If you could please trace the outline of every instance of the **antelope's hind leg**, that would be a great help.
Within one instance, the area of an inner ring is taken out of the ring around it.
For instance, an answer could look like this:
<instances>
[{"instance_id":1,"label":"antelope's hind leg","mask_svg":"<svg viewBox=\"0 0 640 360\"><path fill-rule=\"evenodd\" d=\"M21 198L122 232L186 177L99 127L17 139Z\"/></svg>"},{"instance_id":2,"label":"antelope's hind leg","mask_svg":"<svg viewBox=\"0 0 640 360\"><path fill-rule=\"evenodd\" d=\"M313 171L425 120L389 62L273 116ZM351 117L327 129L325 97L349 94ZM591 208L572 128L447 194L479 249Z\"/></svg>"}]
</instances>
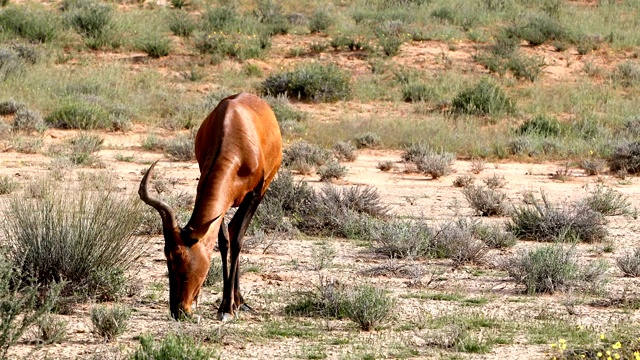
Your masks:
<instances>
[{"instance_id":1,"label":"antelope's hind leg","mask_svg":"<svg viewBox=\"0 0 640 360\"><path fill-rule=\"evenodd\" d=\"M250 222L258 206L262 199L261 195L261 185L259 188L247 194L240 205L236 213L229 224L230 256L229 272L227 279L230 286L224 288L223 299L218 311L218 318L223 321L231 320L236 315L238 310L253 310L249 306L245 304L239 288L239 256L241 251L244 236Z\"/></svg>"}]
</instances>

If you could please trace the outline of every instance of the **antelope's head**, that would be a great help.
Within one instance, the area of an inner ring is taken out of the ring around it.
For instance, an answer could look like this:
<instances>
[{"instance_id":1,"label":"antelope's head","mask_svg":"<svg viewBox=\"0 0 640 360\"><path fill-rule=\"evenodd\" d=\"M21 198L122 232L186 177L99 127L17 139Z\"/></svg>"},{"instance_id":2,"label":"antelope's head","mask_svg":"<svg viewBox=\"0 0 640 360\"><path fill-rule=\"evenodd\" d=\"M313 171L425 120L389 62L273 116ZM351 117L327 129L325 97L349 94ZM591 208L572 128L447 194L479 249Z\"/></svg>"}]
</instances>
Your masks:
<instances>
[{"instance_id":1,"label":"antelope's head","mask_svg":"<svg viewBox=\"0 0 640 360\"><path fill-rule=\"evenodd\" d=\"M179 319L185 316L190 316L192 312L192 304L197 301L199 292L208 272L210 264L210 256L203 243L193 238L191 229L181 229L178 225L173 211L168 204L158 199L151 197L148 192L148 185L153 170L157 162L156 160L150 167L141 181L138 194L144 202L157 210L161 216L165 241L164 251L167 262L170 290L170 309L172 317Z\"/></svg>"}]
</instances>

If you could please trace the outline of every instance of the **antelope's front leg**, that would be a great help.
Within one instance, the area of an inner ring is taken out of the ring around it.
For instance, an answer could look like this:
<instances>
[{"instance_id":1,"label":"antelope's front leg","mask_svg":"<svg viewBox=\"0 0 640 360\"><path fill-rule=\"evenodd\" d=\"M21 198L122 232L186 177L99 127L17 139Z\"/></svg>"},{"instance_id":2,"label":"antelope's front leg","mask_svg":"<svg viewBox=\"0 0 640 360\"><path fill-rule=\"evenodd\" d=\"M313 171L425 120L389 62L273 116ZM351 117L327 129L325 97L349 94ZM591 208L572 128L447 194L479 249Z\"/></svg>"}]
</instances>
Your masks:
<instances>
[{"instance_id":1,"label":"antelope's front leg","mask_svg":"<svg viewBox=\"0 0 640 360\"><path fill-rule=\"evenodd\" d=\"M222 261L223 291L222 301L218 310L218 318L223 321L228 320L225 315L229 314L231 310L231 303L227 294L232 294L233 279L229 277L230 272L228 265L228 252L230 244L229 235L223 219L221 223L219 232L218 233L218 245ZM233 262L231 262L231 266L233 267Z\"/></svg>"}]
</instances>

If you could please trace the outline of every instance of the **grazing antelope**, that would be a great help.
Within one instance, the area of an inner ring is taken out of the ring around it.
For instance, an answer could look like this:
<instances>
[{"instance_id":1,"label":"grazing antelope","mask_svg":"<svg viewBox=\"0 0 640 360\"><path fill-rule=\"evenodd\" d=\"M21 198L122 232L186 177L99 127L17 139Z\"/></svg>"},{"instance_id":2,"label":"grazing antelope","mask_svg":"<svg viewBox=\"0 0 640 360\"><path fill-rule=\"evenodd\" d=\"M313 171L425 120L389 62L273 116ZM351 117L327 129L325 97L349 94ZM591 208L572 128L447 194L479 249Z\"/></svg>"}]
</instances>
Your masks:
<instances>
[{"instance_id":1,"label":"grazing antelope","mask_svg":"<svg viewBox=\"0 0 640 360\"><path fill-rule=\"evenodd\" d=\"M195 139L195 154L199 165L200 173L194 209L188 224L182 230L178 225L173 211L167 203L151 197L147 188L155 163L151 165L140 184L139 193L141 199L159 212L162 219L165 242L164 250L168 265L170 292L170 310L173 317L178 319L184 315L190 315L193 302L197 305L198 294L207 275L216 240L222 260L223 280L223 298L218 310L218 318L223 321L231 320L241 308L250 308L245 304L239 288L239 257L245 232L270 183L279 169L282 158L281 134L274 113L267 103L255 95L241 93L223 99L201 125ZM226 228L224 222L224 216L231 206L239 208Z\"/></svg>"}]
</instances>

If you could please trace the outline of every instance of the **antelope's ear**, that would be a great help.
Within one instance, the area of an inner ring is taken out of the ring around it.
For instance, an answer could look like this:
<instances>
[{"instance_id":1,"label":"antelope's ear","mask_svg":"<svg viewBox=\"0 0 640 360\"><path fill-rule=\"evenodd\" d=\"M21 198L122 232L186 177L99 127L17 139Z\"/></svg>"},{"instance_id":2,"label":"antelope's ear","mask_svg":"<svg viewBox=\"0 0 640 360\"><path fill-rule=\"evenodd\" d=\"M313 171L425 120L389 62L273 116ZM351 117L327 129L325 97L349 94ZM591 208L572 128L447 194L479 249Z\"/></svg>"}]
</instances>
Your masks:
<instances>
[{"instance_id":1,"label":"antelope's ear","mask_svg":"<svg viewBox=\"0 0 640 360\"><path fill-rule=\"evenodd\" d=\"M181 240L186 246L190 246L196 243L206 235L210 227L221 215L219 215L208 222L203 224L196 228L194 228L189 225L185 226L185 228L181 230L180 235Z\"/></svg>"}]
</instances>

